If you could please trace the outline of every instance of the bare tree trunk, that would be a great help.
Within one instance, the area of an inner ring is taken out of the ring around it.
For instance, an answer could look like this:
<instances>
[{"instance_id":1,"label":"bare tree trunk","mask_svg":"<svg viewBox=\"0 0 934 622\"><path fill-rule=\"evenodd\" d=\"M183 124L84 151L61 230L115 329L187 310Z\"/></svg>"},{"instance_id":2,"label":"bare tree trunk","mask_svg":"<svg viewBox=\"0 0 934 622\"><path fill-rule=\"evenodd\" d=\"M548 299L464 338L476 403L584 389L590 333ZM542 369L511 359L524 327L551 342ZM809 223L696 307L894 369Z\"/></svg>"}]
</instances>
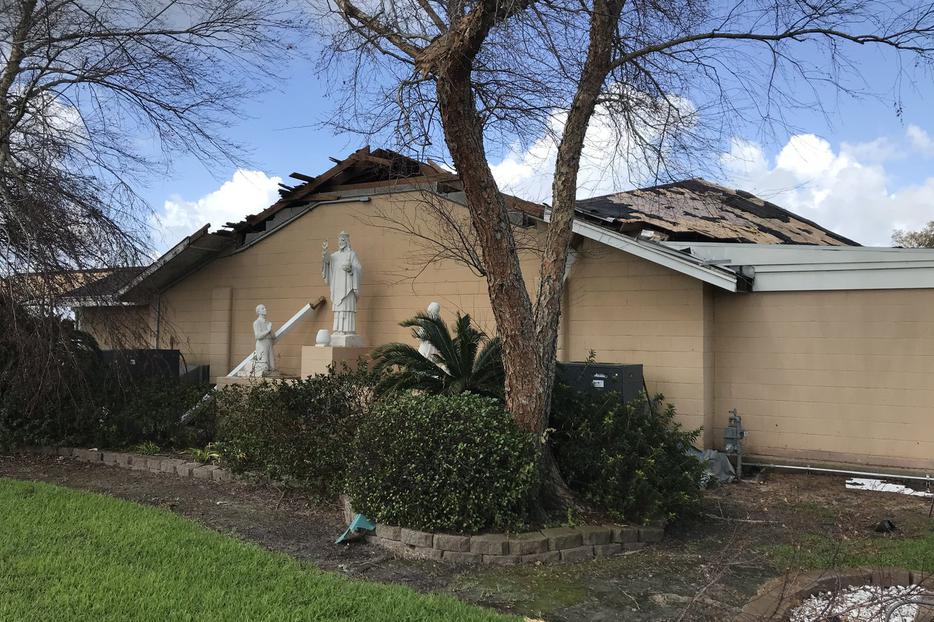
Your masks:
<instances>
[{"instance_id":1,"label":"bare tree trunk","mask_svg":"<svg viewBox=\"0 0 934 622\"><path fill-rule=\"evenodd\" d=\"M438 99L447 144L463 184L473 225L482 251L490 300L499 335L503 341L506 407L521 428L534 435L543 445L543 455L540 464L543 486L540 501L546 508L575 505L573 493L568 489L544 440L547 425L554 371L554 344L542 343L537 337L536 314L524 280L507 207L488 165L482 138L482 123L476 108L470 76L473 58L468 49L466 53L449 52L448 59L436 82ZM555 337L560 307L554 309L553 320Z\"/></svg>"},{"instance_id":2,"label":"bare tree trunk","mask_svg":"<svg viewBox=\"0 0 934 622\"><path fill-rule=\"evenodd\" d=\"M571 243L579 159L588 125L611 65L612 43L623 1L596 2L591 27L587 59L559 146L553 189L554 204L544 246L536 305L530 299L522 273L506 205L488 165L484 147L482 122L476 108L471 76L474 58L494 20L491 7L489 15L473 14L461 28L449 31L442 55L429 48L419 63L435 72L439 107L447 144L463 184L473 224L483 253L490 299L499 334L503 338L507 407L523 429L541 437L547 427L555 367L557 336L568 251Z\"/></svg>"},{"instance_id":3,"label":"bare tree trunk","mask_svg":"<svg viewBox=\"0 0 934 622\"><path fill-rule=\"evenodd\" d=\"M543 377L546 371L541 359L541 348L536 344L533 308L521 270L518 256L514 251L515 243L506 205L488 166L482 144L480 123L469 86L469 77L453 74L446 80L438 80L438 94L448 145L464 186L473 223L482 250L490 300L499 333L503 341L503 356L506 375L506 408L515 416L521 428L540 435L547 425L543 414L547 401L543 387Z\"/></svg>"},{"instance_id":4,"label":"bare tree trunk","mask_svg":"<svg viewBox=\"0 0 934 622\"><path fill-rule=\"evenodd\" d=\"M494 2L486 15L477 14L465 19L461 29L450 31L444 56L436 59L432 67L437 76L436 87L446 141L464 187L473 226L477 234L486 268L489 297L499 333L503 341L503 358L506 375L506 406L523 429L539 436L545 431L548 398L544 389L551 384L545 377L548 368L541 359L542 352L535 338L534 310L524 281L506 204L489 167L484 148L482 123L476 108L471 82L473 60L493 22Z\"/></svg>"},{"instance_id":5,"label":"bare tree trunk","mask_svg":"<svg viewBox=\"0 0 934 622\"><path fill-rule=\"evenodd\" d=\"M559 144L552 187L553 203L542 256L541 275L534 320L536 328L535 343L541 348L540 359L543 369L542 379L544 392L541 417L547 423L556 362L558 332L568 255L573 235L573 225L580 157L583 150L587 129L611 66L612 46L624 0L597 1L594 4L587 57Z\"/></svg>"},{"instance_id":6,"label":"bare tree trunk","mask_svg":"<svg viewBox=\"0 0 934 622\"><path fill-rule=\"evenodd\" d=\"M12 125L10 111L9 92L20 69L24 56L24 50L36 5L36 0L27 0L20 5L19 20L14 30L6 64L0 77L0 171L2 171L9 156L10 148L9 140L12 130Z\"/></svg>"},{"instance_id":7,"label":"bare tree trunk","mask_svg":"<svg viewBox=\"0 0 934 622\"><path fill-rule=\"evenodd\" d=\"M448 48L442 62L434 65L439 106L447 144L463 184L474 227L483 253L489 296L498 331L503 341L503 358L506 375L506 406L521 427L543 441L548 422L555 368L557 336L568 251L571 243L579 159L588 125L610 66L612 40L622 5L621 0L598 4L591 29L591 40L583 75L572 105L559 149L553 189L554 205L546 236L537 301L533 307L522 272L506 204L489 167L484 148L482 122L477 110L471 82L471 71L475 54L486 35L482 19L459 40L449 34ZM545 446L542 462L545 498L549 505L566 505L573 502L573 495L566 486L550 452Z\"/></svg>"}]
</instances>

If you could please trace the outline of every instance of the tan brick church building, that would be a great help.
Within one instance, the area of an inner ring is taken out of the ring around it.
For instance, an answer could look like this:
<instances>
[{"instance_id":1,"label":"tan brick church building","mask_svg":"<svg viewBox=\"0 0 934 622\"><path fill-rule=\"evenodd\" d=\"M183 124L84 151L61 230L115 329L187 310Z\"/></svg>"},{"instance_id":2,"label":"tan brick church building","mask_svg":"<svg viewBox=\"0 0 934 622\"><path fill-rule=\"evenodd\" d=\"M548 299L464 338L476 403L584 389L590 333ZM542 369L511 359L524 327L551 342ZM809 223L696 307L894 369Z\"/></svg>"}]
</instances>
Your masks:
<instances>
[{"instance_id":1,"label":"tan brick church building","mask_svg":"<svg viewBox=\"0 0 934 622\"><path fill-rule=\"evenodd\" d=\"M675 404L686 426L704 426L704 446L719 447L730 409L736 408L748 429L747 450L762 459L934 470L934 250L866 248L753 195L696 179L580 201L560 332L559 360L584 360L592 350L601 363L642 363L648 388ZM317 176L292 174L301 184L282 188L280 200L262 212L213 231L206 224L148 266L117 274L72 293L81 327L95 334L105 347L113 344L105 326L118 323L139 325L142 342L130 346L179 349L187 366L209 365L212 378L224 377L253 350L255 308L263 303L274 326L280 326L304 306L329 295L321 274L321 243L346 230L364 267L356 330L370 346L413 339L398 323L436 300L448 320L458 311L468 313L489 333L495 332L484 278L463 262L456 245L450 222L464 223L467 216L457 176L437 166L418 162L388 151L364 148ZM317 330L332 327L327 303L304 315L277 346L278 367L287 374L301 374L303 347L314 346ZM526 282L535 286L535 242L547 227L548 208L511 198L516 231L527 246Z\"/></svg>"}]
</instances>

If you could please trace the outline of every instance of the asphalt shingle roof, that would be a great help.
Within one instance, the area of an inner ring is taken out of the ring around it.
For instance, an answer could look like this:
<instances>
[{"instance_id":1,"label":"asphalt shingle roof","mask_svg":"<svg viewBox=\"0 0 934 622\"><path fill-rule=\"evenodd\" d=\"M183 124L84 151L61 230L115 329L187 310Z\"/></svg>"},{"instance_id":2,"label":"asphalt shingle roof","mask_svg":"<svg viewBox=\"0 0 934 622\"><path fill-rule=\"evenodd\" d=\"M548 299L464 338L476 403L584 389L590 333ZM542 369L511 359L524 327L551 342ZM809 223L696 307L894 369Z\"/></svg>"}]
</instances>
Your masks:
<instances>
[{"instance_id":1,"label":"asphalt shingle roof","mask_svg":"<svg viewBox=\"0 0 934 622\"><path fill-rule=\"evenodd\" d=\"M859 244L774 204L743 191L729 189L702 179L691 179L658 186L623 192L577 201L577 216L591 220L616 231L634 235L645 229L661 232L676 241L711 241L768 244L800 244L842 246L859 246Z\"/></svg>"}]
</instances>

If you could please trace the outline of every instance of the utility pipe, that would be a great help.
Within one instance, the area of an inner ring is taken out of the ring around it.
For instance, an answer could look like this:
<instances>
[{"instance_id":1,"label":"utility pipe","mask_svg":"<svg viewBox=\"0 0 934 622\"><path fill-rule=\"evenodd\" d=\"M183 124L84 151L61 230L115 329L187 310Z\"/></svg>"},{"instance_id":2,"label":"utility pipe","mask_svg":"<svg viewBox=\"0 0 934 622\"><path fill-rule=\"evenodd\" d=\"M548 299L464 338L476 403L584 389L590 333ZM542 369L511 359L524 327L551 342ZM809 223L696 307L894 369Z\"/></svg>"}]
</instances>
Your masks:
<instances>
[{"instance_id":1,"label":"utility pipe","mask_svg":"<svg viewBox=\"0 0 934 622\"><path fill-rule=\"evenodd\" d=\"M824 473L842 474L858 476L865 476L875 478L882 478L923 481L929 484L934 483L934 477L928 474L924 476L898 475L900 474L864 472L858 471L804 466L773 464L753 463L745 462L744 464L749 467L783 469L801 471Z\"/></svg>"}]
</instances>

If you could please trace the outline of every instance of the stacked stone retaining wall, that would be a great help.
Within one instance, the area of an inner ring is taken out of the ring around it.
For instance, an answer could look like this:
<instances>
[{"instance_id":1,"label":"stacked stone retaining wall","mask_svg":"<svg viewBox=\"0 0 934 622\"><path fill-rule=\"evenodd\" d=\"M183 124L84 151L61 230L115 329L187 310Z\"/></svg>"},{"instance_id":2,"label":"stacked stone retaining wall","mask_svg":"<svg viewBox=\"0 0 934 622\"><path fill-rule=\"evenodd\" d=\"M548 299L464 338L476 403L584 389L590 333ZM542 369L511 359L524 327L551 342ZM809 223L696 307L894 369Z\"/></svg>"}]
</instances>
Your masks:
<instances>
[{"instance_id":1,"label":"stacked stone retaining wall","mask_svg":"<svg viewBox=\"0 0 934 622\"><path fill-rule=\"evenodd\" d=\"M30 450L39 454L74 458L84 462L99 463L139 471L145 471L224 482L229 482L237 479L233 473L226 469L213 465L165 456L139 454L91 449L60 447L31 448Z\"/></svg>"},{"instance_id":2,"label":"stacked stone retaining wall","mask_svg":"<svg viewBox=\"0 0 934 622\"><path fill-rule=\"evenodd\" d=\"M649 543L660 542L664 529L660 526L639 527L614 525L552 528L532 532L509 534L458 535L426 532L378 523L375 534L367 537L368 541L405 557L457 563L478 563L504 565L524 563L571 562L607 557L638 549Z\"/></svg>"}]
</instances>

